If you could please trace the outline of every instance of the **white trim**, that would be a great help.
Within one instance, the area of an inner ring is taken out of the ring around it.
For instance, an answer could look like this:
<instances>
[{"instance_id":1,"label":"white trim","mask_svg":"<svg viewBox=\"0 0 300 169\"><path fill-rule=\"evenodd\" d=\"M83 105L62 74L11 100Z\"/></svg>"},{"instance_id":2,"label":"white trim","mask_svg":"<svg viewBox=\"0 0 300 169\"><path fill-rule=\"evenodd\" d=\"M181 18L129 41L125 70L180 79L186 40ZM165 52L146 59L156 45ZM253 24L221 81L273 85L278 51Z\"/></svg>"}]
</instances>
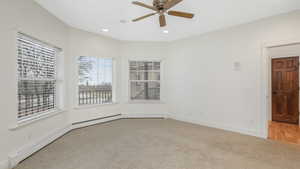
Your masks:
<instances>
[{"instance_id":1,"label":"white trim","mask_svg":"<svg viewBox=\"0 0 300 169\"><path fill-rule=\"evenodd\" d=\"M56 107L61 110L64 110L65 108L66 89L66 85L65 74L66 74L65 69L65 55L63 50L61 50L61 51L57 53L56 58L56 94Z\"/></svg>"},{"instance_id":2,"label":"white trim","mask_svg":"<svg viewBox=\"0 0 300 169\"><path fill-rule=\"evenodd\" d=\"M117 105L120 103L113 102L112 103L98 104L84 105L80 106L78 105L72 109L80 110L83 109L90 109L99 107L108 106L112 106Z\"/></svg>"},{"instance_id":3,"label":"white trim","mask_svg":"<svg viewBox=\"0 0 300 169\"><path fill-rule=\"evenodd\" d=\"M130 82L160 82L160 80L130 80ZM155 73L159 73L161 72L157 72Z\"/></svg>"},{"instance_id":4,"label":"white trim","mask_svg":"<svg viewBox=\"0 0 300 169\"><path fill-rule=\"evenodd\" d=\"M263 44L264 47L269 48L275 47L286 46L300 44L300 38L296 39L284 40L272 42L267 42Z\"/></svg>"},{"instance_id":5,"label":"white trim","mask_svg":"<svg viewBox=\"0 0 300 169\"><path fill-rule=\"evenodd\" d=\"M136 61L151 62L161 62L165 59L163 58L151 59L143 58L135 57L137 58L132 58L128 59L128 63L132 61Z\"/></svg>"},{"instance_id":6,"label":"white trim","mask_svg":"<svg viewBox=\"0 0 300 169\"><path fill-rule=\"evenodd\" d=\"M14 126L17 126L19 117L18 116L18 108L19 104L18 103L19 101L17 95L18 97L18 65L17 61L18 57L18 40L18 33L22 31L15 29L12 31L13 41L13 45L12 43L13 49L12 53L13 51L14 61L14 66L15 68L13 73L14 75L14 80L15 86L14 84L15 89L14 93L15 97L15 107L14 122Z\"/></svg>"},{"instance_id":7,"label":"white trim","mask_svg":"<svg viewBox=\"0 0 300 169\"><path fill-rule=\"evenodd\" d=\"M176 115L170 115L170 117L171 119L181 121L198 125L214 128L224 130L238 133L248 135L257 137L262 138L266 138L262 134L256 131L252 130L244 129L240 129L235 127L224 125L219 124L215 123L210 123L195 119L190 119L185 117L181 117Z\"/></svg>"},{"instance_id":8,"label":"white trim","mask_svg":"<svg viewBox=\"0 0 300 169\"><path fill-rule=\"evenodd\" d=\"M89 126L98 124L111 121L116 120L122 119L122 115L118 115L120 116L111 117L97 120L86 122L81 123L79 122L81 124L73 124L72 126L72 130L80 128L87 127Z\"/></svg>"},{"instance_id":9,"label":"white trim","mask_svg":"<svg viewBox=\"0 0 300 169\"><path fill-rule=\"evenodd\" d=\"M26 126L41 120L55 116L62 113L67 112L64 110L56 110L54 111L50 111L34 115L34 116L27 118L23 120L17 121L17 124L14 125L9 128L11 130L15 130L24 126Z\"/></svg>"},{"instance_id":10,"label":"white trim","mask_svg":"<svg viewBox=\"0 0 300 169\"><path fill-rule=\"evenodd\" d=\"M271 59L284 58L296 57L300 57L298 56L293 56L295 55L291 56L287 55L288 56L271 56Z\"/></svg>"},{"instance_id":11,"label":"white trim","mask_svg":"<svg viewBox=\"0 0 300 169\"><path fill-rule=\"evenodd\" d=\"M154 113L153 114L151 113L152 114L148 113L131 113L129 114L123 114L122 117L123 119L130 118L168 118L167 114L169 113L167 113L160 114L158 113L159 114Z\"/></svg>"},{"instance_id":12,"label":"white trim","mask_svg":"<svg viewBox=\"0 0 300 169\"><path fill-rule=\"evenodd\" d=\"M42 137L36 141L32 143L26 145L22 147L18 150L10 154L9 156L11 167L14 168L17 164L31 155L44 147L57 139L65 134L71 130L71 125L68 125L60 129L56 130L49 134Z\"/></svg>"},{"instance_id":13,"label":"white trim","mask_svg":"<svg viewBox=\"0 0 300 169\"><path fill-rule=\"evenodd\" d=\"M113 61L112 66L113 66L112 69L112 101L115 105L118 101L117 94L116 95L117 91L117 79L118 81L117 74L117 64L118 64L116 59L113 56L112 61Z\"/></svg>"},{"instance_id":14,"label":"white trim","mask_svg":"<svg viewBox=\"0 0 300 169\"><path fill-rule=\"evenodd\" d=\"M134 114L122 114L119 116L111 117L97 120L86 122L85 122L78 124L72 125L72 129L76 129L84 127L86 127L97 124L111 121L116 120L118 120L130 118L168 118L168 117L167 113L163 114L157 114L141 113L138 113Z\"/></svg>"},{"instance_id":15,"label":"white trim","mask_svg":"<svg viewBox=\"0 0 300 169\"><path fill-rule=\"evenodd\" d=\"M131 104L165 104L163 101L159 100L130 100L126 103Z\"/></svg>"},{"instance_id":16,"label":"white trim","mask_svg":"<svg viewBox=\"0 0 300 169\"><path fill-rule=\"evenodd\" d=\"M19 35L20 33L20 35L25 37L28 38L32 39L35 43L42 43L42 44L52 48L55 48L56 50L60 50L62 51L63 49L55 45L54 45L46 40L42 40L38 38L37 38L34 36L30 34L26 33L22 32L24 31L16 30ZM18 38L18 35L17 36Z\"/></svg>"},{"instance_id":17,"label":"white trim","mask_svg":"<svg viewBox=\"0 0 300 169\"><path fill-rule=\"evenodd\" d=\"M7 160L3 160L5 161L0 161L0 169L11 169L10 164L9 166L9 161Z\"/></svg>"}]
</instances>

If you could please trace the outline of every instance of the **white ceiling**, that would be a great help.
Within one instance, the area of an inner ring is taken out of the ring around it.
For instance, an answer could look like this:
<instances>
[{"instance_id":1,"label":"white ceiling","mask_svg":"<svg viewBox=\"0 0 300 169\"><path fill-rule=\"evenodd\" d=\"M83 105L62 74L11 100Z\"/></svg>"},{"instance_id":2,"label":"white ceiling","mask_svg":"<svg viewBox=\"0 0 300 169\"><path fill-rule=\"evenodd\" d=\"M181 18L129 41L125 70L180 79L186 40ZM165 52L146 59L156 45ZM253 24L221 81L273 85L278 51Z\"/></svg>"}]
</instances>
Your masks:
<instances>
[{"instance_id":1,"label":"white ceiling","mask_svg":"<svg viewBox=\"0 0 300 169\"><path fill-rule=\"evenodd\" d=\"M167 27L160 29L158 22L158 16L153 16L142 21L133 23L129 20L152 12L151 10L130 4L134 0L34 0L53 14L69 25L87 31L97 33L117 39L121 40L140 41L167 41L174 40L194 35L201 34L212 31L232 26L257 20L262 18L292 11L300 8L300 0L185 0L172 9L177 10L191 12L197 15L191 20L171 16L167 16ZM148 4L152 4L152 0L139 0ZM109 32L102 32L101 28L108 28ZM128 20L128 23L120 23L120 20ZM164 34L162 30L169 30L169 34Z\"/></svg>"}]
</instances>

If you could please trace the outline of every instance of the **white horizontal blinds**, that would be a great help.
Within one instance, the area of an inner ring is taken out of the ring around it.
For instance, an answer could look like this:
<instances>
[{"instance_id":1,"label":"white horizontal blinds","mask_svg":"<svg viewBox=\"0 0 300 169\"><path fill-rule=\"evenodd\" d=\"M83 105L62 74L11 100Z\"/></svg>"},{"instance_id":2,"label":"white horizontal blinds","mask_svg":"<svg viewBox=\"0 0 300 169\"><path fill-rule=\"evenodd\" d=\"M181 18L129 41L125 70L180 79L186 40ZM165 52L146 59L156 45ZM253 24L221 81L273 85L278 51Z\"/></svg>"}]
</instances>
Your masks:
<instances>
[{"instance_id":1,"label":"white horizontal blinds","mask_svg":"<svg viewBox=\"0 0 300 169\"><path fill-rule=\"evenodd\" d=\"M160 62L146 61L130 61L130 67L129 65L130 73L130 82L131 100L160 100Z\"/></svg>"},{"instance_id":2,"label":"white horizontal blinds","mask_svg":"<svg viewBox=\"0 0 300 169\"><path fill-rule=\"evenodd\" d=\"M79 105L107 104L112 103L112 87L113 65L113 60L110 58L100 58L94 57L80 56L78 60L79 64L79 86L78 101Z\"/></svg>"},{"instance_id":3,"label":"white horizontal blinds","mask_svg":"<svg viewBox=\"0 0 300 169\"><path fill-rule=\"evenodd\" d=\"M57 48L51 46L22 34L19 34L17 40L18 54L17 58L18 70L18 117L20 120L25 119L44 112L52 110L56 108L56 58L58 50Z\"/></svg>"}]
</instances>

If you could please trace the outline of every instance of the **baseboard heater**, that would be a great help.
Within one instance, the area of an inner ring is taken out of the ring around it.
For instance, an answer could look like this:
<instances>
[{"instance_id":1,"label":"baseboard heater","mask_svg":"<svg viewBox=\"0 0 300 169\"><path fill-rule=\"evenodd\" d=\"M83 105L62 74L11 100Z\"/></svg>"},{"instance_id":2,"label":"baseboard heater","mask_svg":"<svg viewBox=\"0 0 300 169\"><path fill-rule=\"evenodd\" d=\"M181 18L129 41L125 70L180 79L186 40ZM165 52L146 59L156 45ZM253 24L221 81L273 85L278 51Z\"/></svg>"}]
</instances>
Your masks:
<instances>
[{"instance_id":1,"label":"baseboard heater","mask_svg":"<svg viewBox=\"0 0 300 169\"><path fill-rule=\"evenodd\" d=\"M123 114L117 114L115 115L109 116L93 119L84 121L73 123L72 124L72 125L76 125L90 122L101 120L115 117L121 116Z\"/></svg>"}]
</instances>

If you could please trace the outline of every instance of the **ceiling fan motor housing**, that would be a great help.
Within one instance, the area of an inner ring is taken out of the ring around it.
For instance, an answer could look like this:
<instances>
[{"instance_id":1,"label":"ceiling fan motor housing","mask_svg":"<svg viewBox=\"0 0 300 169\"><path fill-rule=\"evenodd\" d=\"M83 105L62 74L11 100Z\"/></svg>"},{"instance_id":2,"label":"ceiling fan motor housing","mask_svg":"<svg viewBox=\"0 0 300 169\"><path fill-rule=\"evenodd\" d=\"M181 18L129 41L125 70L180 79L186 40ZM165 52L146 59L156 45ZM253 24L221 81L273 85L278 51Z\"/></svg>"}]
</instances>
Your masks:
<instances>
[{"instance_id":1,"label":"ceiling fan motor housing","mask_svg":"<svg viewBox=\"0 0 300 169\"><path fill-rule=\"evenodd\" d=\"M164 5L169 1L171 0L153 0L153 6L155 7L160 11L164 9Z\"/></svg>"},{"instance_id":2,"label":"ceiling fan motor housing","mask_svg":"<svg viewBox=\"0 0 300 169\"><path fill-rule=\"evenodd\" d=\"M156 12L152 13L142 16L131 21L135 22L139 21L157 14L159 14L159 23L161 27L167 26L166 25L166 19L165 14L167 14L173 16L186 18L191 19L194 17L194 14L185 12L168 10L170 9L176 5L183 1L184 0L153 0L153 6L137 1L135 1L131 2L135 5L153 10L154 11Z\"/></svg>"}]
</instances>

